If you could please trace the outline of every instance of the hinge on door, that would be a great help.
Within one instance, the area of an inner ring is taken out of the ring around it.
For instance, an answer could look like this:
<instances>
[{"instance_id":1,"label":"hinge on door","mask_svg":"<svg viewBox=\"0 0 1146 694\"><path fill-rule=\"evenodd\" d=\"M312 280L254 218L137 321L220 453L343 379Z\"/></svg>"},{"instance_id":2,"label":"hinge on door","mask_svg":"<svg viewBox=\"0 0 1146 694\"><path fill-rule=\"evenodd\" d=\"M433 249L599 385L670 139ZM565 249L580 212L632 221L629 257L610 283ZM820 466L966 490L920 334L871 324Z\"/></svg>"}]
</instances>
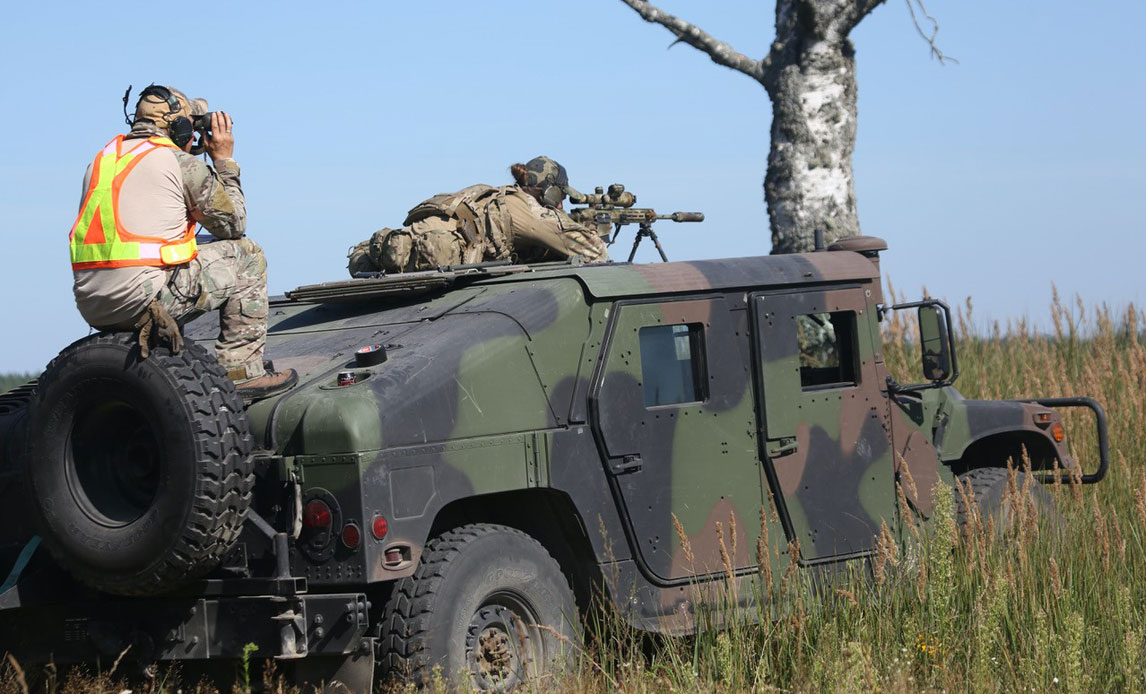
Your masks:
<instances>
[{"instance_id":1,"label":"hinge on door","mask_svg":"<svg viewBox=\"0 0 1146 694\"><path fill-rule=\"evenodd\" d=\"M767 450L768 456L772 458L781 457L795 452L798 447L797 442L795 437L787 437L775 440L776 445L770 446Z\"/></svg>"},{"instance_id":2,"label":"hinge on door","mask_svg":"<svg viewBox=\"0 0 1146 694\"><path fill-rule=\"evenodd\" d=\"M637 471L642 468L643 461L639 454L626 455L619 459L614 459L610 461L610 470L615 474L622 474Z\"/></svg>"}]
</instances>

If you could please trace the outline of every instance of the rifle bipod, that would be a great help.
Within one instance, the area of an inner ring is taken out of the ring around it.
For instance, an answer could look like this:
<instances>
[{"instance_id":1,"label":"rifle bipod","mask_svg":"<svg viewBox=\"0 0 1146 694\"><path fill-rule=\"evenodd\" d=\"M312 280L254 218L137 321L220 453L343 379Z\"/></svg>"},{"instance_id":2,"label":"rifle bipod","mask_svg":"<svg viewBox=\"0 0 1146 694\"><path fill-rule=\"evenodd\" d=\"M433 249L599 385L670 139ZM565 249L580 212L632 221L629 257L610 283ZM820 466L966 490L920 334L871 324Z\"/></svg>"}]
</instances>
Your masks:
<instances>
[{"instance_id":1,"label":"rifle bipod","mask_svg":"<svg viewBox=\"0 0 1146 694\"><path fill-rule=\"evenodd\" d=\"M636 234L632 248L628 257L628 262L632 262L639 246L643 238L648 237L652 240L663 262L668 262L667 257L652 226L651 222L641 222Z\"/></svg>"}]
</instances>

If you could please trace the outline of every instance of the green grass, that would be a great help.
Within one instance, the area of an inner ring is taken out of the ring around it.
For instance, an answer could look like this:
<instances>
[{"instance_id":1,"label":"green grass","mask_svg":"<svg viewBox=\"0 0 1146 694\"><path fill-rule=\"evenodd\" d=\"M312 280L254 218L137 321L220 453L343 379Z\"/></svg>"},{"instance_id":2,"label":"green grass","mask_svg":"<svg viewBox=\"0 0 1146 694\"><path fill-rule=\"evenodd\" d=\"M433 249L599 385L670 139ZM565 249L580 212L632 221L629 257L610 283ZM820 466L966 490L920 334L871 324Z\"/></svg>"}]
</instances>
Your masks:
<instances>
[{"instance_id":1,"label":"green grass","mask_svg":"<svg viewBox=\"0 0 1146 694\"><path fill-rule=\"evenodd\" d=\"M886 541L876 562L878 579L856 575L818 592L796 576L760 602L781 600L791 607L782 619L733 623L729 628L678 639L646 638L608 617L596 621L580 666L564 677L539 683L525 691L642 694L656 692L893 692L1146 691L1146 500L1146 437L1138 430L1146 420L1146 315L1132 307L1122 312L1062 305L1057 299L1052 307L1054 334L1039 335L1024 321L995 326L984 337L971 335L972 304L959 308L959 389L969 398L1089 395L1099 400L1108 412L1113 463L1107 479L1094 486L1059 485L1050 487L1065 521L1057 525L1041 523L1031 508L1020 504L1011 524L997 529L970 524L964 533L954 527L952 494L937 488L935 519L902 550ZM907 381L918 360L911 317L895 316L886 325L884 357L892 373ZM1090 416L1072 413L1066 418L1073 451L1092 470L1096 443ZM9 667L0 691L20 691ZM61 691L95 691L90 677Z\"/></svg>"}]
</instances>

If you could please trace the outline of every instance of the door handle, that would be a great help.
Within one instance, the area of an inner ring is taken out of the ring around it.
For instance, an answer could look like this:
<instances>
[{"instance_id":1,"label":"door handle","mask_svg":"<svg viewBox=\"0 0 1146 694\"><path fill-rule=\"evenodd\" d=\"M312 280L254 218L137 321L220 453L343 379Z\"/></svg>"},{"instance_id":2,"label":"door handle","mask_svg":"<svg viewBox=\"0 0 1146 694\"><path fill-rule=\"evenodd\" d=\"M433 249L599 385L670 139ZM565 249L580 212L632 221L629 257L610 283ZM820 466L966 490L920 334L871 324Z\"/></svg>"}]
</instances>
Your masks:
<instances>
[{"instance_id":1,"label":"door handle","mask_svg":"<svg viewBox=\"0 0 1146 694\"><path fill-rule=\"evenodd\" d=\"M620 460L614 459L610 461L610 469L613 474L624 474L630 472L638 471L642 468L643 462L640 455L635 454L623 456Z\"/></svg>"},{"instance_id":2,"label":"door handle","mask_svg":"<svg viewBox=\"0 0 1146 694\"><path fill-rule=\"evenodd\" d=\"M776 441L777 445L773 447L768 448L767 453L770 458L775 458L785 456L795 452L798 448L797 440L793 437L788 438L783 438Z\"/></svg>"}]
</instances>

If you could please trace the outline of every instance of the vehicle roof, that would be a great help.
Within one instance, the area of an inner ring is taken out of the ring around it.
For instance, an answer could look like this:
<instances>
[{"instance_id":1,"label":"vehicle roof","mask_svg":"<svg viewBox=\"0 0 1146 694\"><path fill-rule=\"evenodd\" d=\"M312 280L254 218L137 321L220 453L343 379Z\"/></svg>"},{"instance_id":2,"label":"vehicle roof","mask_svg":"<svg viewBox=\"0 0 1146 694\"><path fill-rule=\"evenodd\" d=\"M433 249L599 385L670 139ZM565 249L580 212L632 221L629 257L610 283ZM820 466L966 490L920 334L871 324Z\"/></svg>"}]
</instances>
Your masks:
<instances>
[{"instance_id":1,"label":"vehicle roof","mask_svg":"<svg viewBox=\"0 0 1146 694\"><path fill-rule=\"evenodd\" d=\"M286 293L289 300L323 302L388 297L410 297L452 287L572 277L578 279L593 299L605 299L687 293L719 289L778 287L793 285L870 280L878 277L878 269L871 259L854 250L647 264L615 263L583 264L575 261L526 265L503 263L487 263L422 272L375 276L303 286Z\"/></svg>"}]
</instances>

